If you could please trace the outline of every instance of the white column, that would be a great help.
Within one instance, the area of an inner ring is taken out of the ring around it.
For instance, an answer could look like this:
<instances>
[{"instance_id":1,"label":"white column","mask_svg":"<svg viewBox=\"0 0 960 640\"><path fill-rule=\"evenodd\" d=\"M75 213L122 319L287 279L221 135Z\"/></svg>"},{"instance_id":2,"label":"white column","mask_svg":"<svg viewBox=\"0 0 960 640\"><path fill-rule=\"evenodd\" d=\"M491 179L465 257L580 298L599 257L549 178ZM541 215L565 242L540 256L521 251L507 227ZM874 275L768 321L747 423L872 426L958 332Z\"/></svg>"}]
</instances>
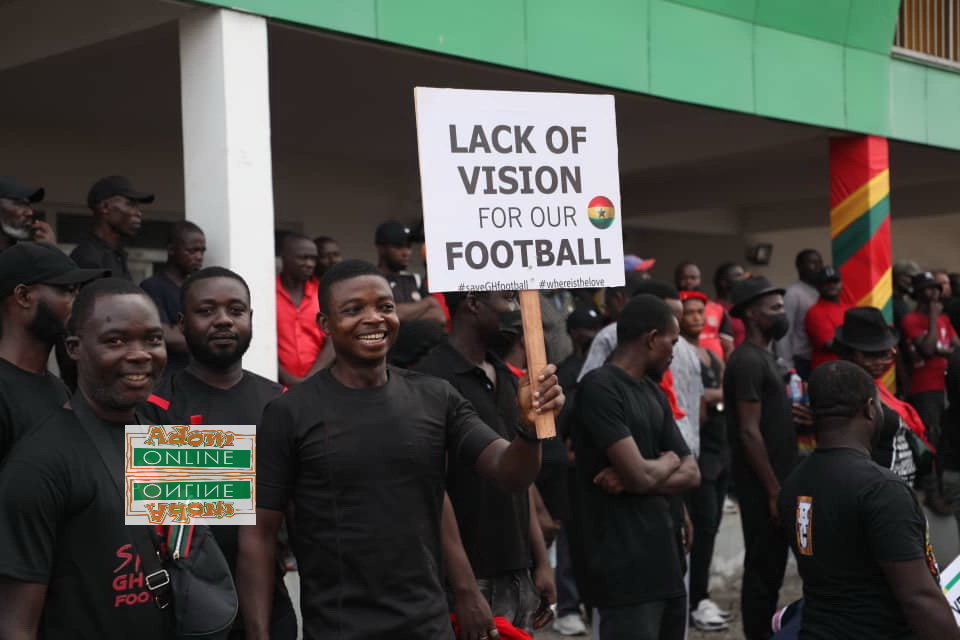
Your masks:
<instances>
[{"instance_id":1,"label":"white column","mask_svg":"<svg viewBox=\"0 0 960 640\"><path fill-rule=\"evenodd\" d=\"M275 380L277 375L274 238L274 220L270 126L267 27L265 18L221 9L197 9L180 20L180 56L186 217L205 230L208 250L204 265L222 265L244 276L251 289L254 327L252 344L244 359L245 368Z\"/></svg>"}]
</instances>

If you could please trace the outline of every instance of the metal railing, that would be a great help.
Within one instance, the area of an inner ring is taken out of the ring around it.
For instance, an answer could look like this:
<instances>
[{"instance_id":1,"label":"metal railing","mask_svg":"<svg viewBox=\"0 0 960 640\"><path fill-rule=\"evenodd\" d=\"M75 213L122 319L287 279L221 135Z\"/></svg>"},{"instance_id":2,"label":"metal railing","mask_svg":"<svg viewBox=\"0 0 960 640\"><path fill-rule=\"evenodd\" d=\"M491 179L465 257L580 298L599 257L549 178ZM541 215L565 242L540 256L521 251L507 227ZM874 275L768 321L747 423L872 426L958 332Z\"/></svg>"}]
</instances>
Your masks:
<instances>
[{"instance_id":1,"label":"metal railing","mask_svg":"<svg viewBox=\"0 0 960 640\"><path fill-rule=\"evenodd\" d=\"M894 40L893 52L899 55L954 69L960 69L960 0L902 0Z\"/></svg>"}]
</instances>

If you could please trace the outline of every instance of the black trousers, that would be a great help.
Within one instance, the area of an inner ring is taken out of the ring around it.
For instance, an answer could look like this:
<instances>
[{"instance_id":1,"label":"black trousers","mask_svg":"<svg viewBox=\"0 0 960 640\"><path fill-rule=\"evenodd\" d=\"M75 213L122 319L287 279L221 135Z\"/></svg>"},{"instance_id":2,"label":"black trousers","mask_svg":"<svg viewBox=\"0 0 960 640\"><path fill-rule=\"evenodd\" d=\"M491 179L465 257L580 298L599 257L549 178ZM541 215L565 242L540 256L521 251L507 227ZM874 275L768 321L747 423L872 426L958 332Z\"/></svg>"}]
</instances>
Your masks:
<instances>
[{"instance_id":1,"label":"black trousers","mask_svg":"<svg viewBox=\"0 0 960 640\"><path fill-rule=\"evenodd\" d=\"M745 478L738 474L737 483L742 528L745 548L744 571L742 583L741 606L744 634L747 640L766 640L772 637L771 619L776 610L780 588L783 581L788 555L788 547L783 529L775 526L771 520L766 493L755 478Z\"/></svg>"},{"instance_id":2,"label":"black trousers","mask_svg":"<svg viewBox=\"0 0 960 640\"><path fill-rule=\"evenodd\" d=\"M604 608L599 609L599 640L683 640L686 630L687 606L685 597L681 597L627 606Z\"/></svg>"},{"instance_id":3,"label":"black trousers","mask_svg":"<svg viewBox=\"0 0 960 640\"><path fill-rule=\"evenodd\" d=\"M914 394L908 397L908 401L913 405L925 426L928 438L935 447L939 446L942 419L945 409L946 400L944 391L930 391Z\"/></svg>"},{"instance_id":4,"label":"black trousers","mask_svg":"<svg viewBox=\"0 0 960 640\"><path fill-rule=\"evenodd\" d=\"M685 496L688 510L694 529L694 540L690 555L689 582L689 600L691 610L695 609L700 601L709 597L708 589L711 565L715 542L722 516L723 507L728 481L727 474L723 473L715 479L702 478L700 486Z\"/></svg>"}]
</instances>

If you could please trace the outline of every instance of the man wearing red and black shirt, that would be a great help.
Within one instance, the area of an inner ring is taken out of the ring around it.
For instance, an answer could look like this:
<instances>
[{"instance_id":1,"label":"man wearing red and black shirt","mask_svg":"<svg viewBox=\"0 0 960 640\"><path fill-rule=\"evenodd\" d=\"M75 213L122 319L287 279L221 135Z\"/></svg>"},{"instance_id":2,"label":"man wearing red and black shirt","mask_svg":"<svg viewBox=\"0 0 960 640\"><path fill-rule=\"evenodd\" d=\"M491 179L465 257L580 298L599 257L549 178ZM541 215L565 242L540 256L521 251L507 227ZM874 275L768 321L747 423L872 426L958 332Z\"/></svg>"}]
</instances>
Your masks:
<instances>
[{"instance_id":1,"label":"man wearing red and black shirt","mask_svg":"<svg viewBox=\"0 0 960 640\"><path fill-rule=\"evenodd\" d=\"M825 362L840 358L832 349L836 328L842 325L845 312L851 305L839 302L842 285L840 274L832 267L827 266L816 276L816 283L820 298L808 311L805 317L804 325L811 347L811 370Z\"/></svg>"},{"instance_id":2,"label":"man wearing red and black shirt","mask_svg":"<svg viewBox=\"0 0 960 640\"><path fill-rule=\"evenodd\" d=\"M945 408L945 376L948 358L960 342L948 318L942 313L941 286L931 272L922 272L913 277L913 295L917 302L917 309L909 313L902 320L903 332L915 356L909 399L916 409L927 428L930 439L936 447L939 440L941 418Z\"/></svg>"},{"instance_id":3,"label":"man wearing red and black shirt","mask_svg":"<svg viewBox=\"0 0 960 640\"><path fill-rule=\"evenodd\" d=\"M282 266L276 282L277 337L280 382L288 387L298 384L321 368L326 358L321 358L325 337L316 320L319 312L318 291L319 281L314 275L317 259L317 248L313 241L304 235L292 233L283 238L280 249Z\"/></svg>"},{"instance_id":4,"label":"man wearing red and black shirt","mask_svg":"<svg viewBox=\"0 0 960 640\"><path fill-rule=\"evenodd\" d=\"M700 345L710 350L724 361L734 349L733 325L727 311L721 304L707 299L705 302L703 331L700 336ZM675 273L675 283L679 291L701 291L701 272L699 267L691 262L684 262L677 266Z\"/></svg>"}]
</instances>

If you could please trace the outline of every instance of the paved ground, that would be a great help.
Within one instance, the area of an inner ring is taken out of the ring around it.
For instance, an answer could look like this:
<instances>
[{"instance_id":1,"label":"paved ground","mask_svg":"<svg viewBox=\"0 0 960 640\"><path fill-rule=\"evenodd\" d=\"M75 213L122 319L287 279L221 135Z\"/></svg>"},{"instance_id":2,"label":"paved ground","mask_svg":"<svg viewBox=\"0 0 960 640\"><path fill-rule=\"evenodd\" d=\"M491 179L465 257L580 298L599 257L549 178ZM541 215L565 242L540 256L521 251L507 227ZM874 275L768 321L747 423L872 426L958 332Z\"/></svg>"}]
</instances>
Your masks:
<instances>
[{"instance_id":1,"label":"paved ground","mask_svg":"<svg viewBox=\"0 0 960 640\"><path fill-rule=\"evenodd\" d=\"M691 629L689 640L738 640L743 637L739 617L739 588L742 569L743 547L738 514L725 514L717 540L711 578L711 595L719 605L734 612L735 616L730 629L724 632L699 632ZM960 543L957 532L957 522L953 516L945 517L935 515L927 511L931 534L931 541L934 547L938 562L943 569L960 553ZM786 604L801 597L802 585L791 557L781 595L781 603ZM299 612L299 582L294 574L288 574L287 584ZM549 629L535 633L536 640L558 640L564 637ZM590 640L590 634L578 638Z\"/></svg>"}]
</instances>

